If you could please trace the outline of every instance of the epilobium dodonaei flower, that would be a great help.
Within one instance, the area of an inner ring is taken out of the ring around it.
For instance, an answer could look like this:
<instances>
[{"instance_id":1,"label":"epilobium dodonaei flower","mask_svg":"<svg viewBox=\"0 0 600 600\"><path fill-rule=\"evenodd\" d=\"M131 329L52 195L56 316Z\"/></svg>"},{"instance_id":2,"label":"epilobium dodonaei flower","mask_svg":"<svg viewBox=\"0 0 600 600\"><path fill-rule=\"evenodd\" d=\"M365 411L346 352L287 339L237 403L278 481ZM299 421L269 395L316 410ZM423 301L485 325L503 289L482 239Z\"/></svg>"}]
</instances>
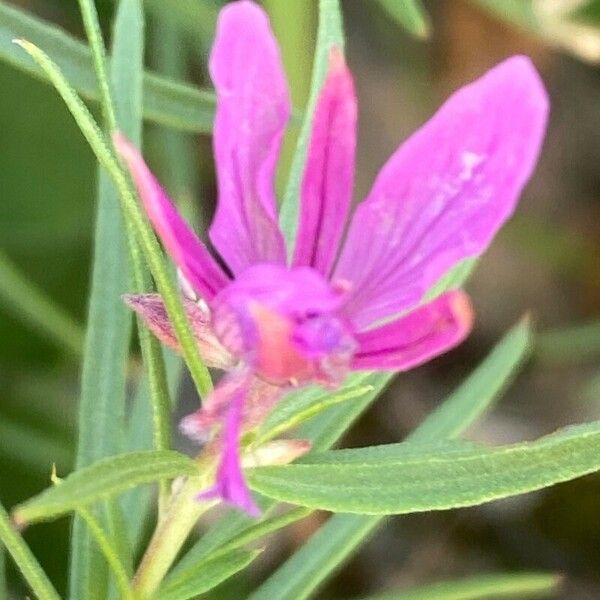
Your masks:
<instances>
[{"instance_id":1,"label":"epilobium dodonaei flower","mask_svg":"<svg viewBox=\"0 0 600 600\"><path fill-rule=\"evenodd\" d=\"M356 102L352 79L340 52L332 48L327 76L317 104L301 190L298 234L290 262L278 223L273 178L282 138L290 115L290 100L278 48L264 12L249 0L230 4L221 12L209 67L218 98L213 140L220 198L208 236L230 271L225 271L181 218L139 155L122 137L116 136L117 147L128 165L153 226L197 298L187 300L188 313L207 364L228 369L229 373L200 410L185 420L183 429L196 436L208 435L217 423L222 423L221 458L215 486L202 497L217 496L252 513L257 512L241 471L238 445L242 428L251 427L266 414L285 386L314 382L337 385L352 370L405 370L421 364L459 344L471 330L472 312L467 295L457 289L423 304L425 292L458 261L481 254L512 211L536 161L546 125L548 102L541 80L527 57L512 57L451 96L441 109L394 153L378 175L369 196L356 208L344 244L340 244L350 207L356 140ZM163 341L177 345L159 297L130 297L129 302Z\"/></svg>"}]
</instances>

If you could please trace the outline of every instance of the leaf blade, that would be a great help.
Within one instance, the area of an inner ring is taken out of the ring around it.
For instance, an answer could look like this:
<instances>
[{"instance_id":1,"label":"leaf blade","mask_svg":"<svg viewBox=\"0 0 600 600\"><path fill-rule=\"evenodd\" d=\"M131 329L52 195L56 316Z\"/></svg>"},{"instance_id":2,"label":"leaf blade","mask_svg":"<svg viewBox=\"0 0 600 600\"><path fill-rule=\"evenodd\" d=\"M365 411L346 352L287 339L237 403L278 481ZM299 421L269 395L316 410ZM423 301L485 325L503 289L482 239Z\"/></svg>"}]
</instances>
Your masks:
<instances>
[{"instance_id":1,"label":"leaf blade","mask_svg":"<svg viewBox=\"0 0 600 600\"><path fill-rule=\"evenodd\" d=\"M251 596L251 600L301 600L306 598L352 554L356 549L384 520L381 516L372 516L353 514L335 514L313 535L309 541L265 581ZM477 396L470 392L466 379L452 395L456 398L465 397L463 408L468 416L462 424L458 433L454 428L444 431L441 427L437 430L440 435L450 436L461 432L479 415L489 408L496 396L492 394ZM512 376L524 357L525 346L516 344L513 360L504 366L507 377ZM512 328L499 344L512 344L506 340L520 338L521 333ZM488 357L475 370L490 369L494 362ZM528 339L530 332L530 324L526 321L519 323L516 329L523 328ZM335 423L335 416L323 414L315 420L324 422L330 419ZM424 441L418 428L408 440ZM428 427L431 432L434 428L430 421ZM463 404L458 399L454 405ZM496 357L504 354L496 351ZM496 368L503 368L498 362ZM431 419L437 419L432 413ZM449 424L453 421L444 419ZM469 401L474 404L469 407Z\"/></svg>"},{"instance_id":2,"label":"leaf blade","mask_svg":"<svg viewBox=\"0 0 600 600\"><path fill-rule=\"evenodd\" d=\"M13 513L14 520L19 523L30 523L36 521L50 519L113 496L138 486L167 478L173 478L184 475L198 475L198 467L192 459L174 451L143 451L123 454L101 460L89 466L73 472L58 485L47 489L37 496L16 507Z\"/></svg>"},{"instance_id":3,"label":"leaf blade","mask_svg":"<svg viewBox=\"0 0 600 600\"><path fill-rule=\"evenodd\" d=\"M93 72L90 53L86 46L57 27L40 20L25 12L0 1L0 59L29 74L45 81L43 74L30 60L15 48L12 42L15 38L28 39L36 45L47 49L66 76L72 87L86 99L98 101L100 97L99 89ZM215 98L212 92L181 83L148 72L144 73L144 101L143 110L144 118L165 126L185 131L207 133L211 132L215 106Z\"/></svg>"},{"instance_id":4,"label":"leaf blade","mask_svg":"<svg viewBox=\"0 0 600 600\"><path fill-rule=\"evenodd\" d=\"M517 600L546 597L556 591L561 581L562 577L547 573L517 573L519 574L491 575L474 577L459 581L440 582L416 588L364 599L362 600L499 600L505 598L513 598Z\"/></svg>"},{"instance_id":5,"label":"leaf blade","mask_svg":"<svg viewBox=\"0 0 600 600\"><path fill-rule=\"evenodd\" d=\"M23 539L19 534L12 526L8 515L2 505L0 505L0 540L11 555L28 584L40 600L60 600L59 596L52 584Z\"/></svg>"},{"instance_id":6,"label":"leaf blade","mask_svg":"<svg viewBox=\"0 0 600 600\"><path fill-rule=\"evenodd\" d=\"M193 568L180 572L174 577L167 578L159 590L157 596L163 600L189 600L212 589L249 565L262 551L233 550L232 551L196 564Z\"/></svg>"},{"instance_id":7,"label":"leaf blade","mask_svg":"<svg viewBox=\"0 0 600 600\"><path fill-rule=\"evenodd\" d=\"M249 479L251 486L261 493L278 500L312 508L338 512L380 515L409 513L472 506L541 489L595 472L600 468L600 422L568 427L559 433L535 441L497 448L476 448L457 455L445 452L428 454L421 460L414 458L407 461L401 457L395 463L361 464L334 463L330 464L295 464L282 467L260 467L251 472ZM382 480L386 482L385 488L380 487Z\"/></svg>"},{"instance_id":8,"label":"leaf blade","mask_svg":"<svg viewBox=\"0 0 600 600\"><path fill-rule=\"evenodd\" d=\"M280 224L290 256L293 255L298 219L299 209L300 186L308 149L313 117L316 105L328 68L329 50L334 46L343 52L344 42L342 23L342 16L338 0L319 0L319 20L310 94L307 108L294 153L289 177L280 209Z\"/></svg>"},{"instance_id":9,"label":"leaf blade","mask_svg":"<svg viewBox=\"0 0 600 600\"><path fill-rule=\"evenodd\" d=\"M419 0L403 0L403 2L398 2L394 0L378 0L381 7L399 24L414 36L423 39L429 37L431 30L431 24L427 13Z\"/></svg>"}]
</instances>

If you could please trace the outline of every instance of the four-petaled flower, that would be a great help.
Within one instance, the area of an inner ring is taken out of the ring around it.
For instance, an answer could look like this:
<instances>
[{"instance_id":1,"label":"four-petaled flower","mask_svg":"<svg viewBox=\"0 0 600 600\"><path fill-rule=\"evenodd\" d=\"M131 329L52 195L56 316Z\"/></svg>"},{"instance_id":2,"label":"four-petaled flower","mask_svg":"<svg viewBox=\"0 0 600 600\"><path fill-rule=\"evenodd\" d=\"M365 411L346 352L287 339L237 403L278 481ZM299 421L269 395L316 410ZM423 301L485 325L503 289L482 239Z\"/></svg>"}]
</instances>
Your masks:
<instances>
[{"instance_id":1,"label":"four-petaled flower","mask_svg":"<svg viewBox=\"0 0 600 600\"><path fill-rule=\"evenodd\" d=\"M405 370L421 364L459 344L471 329L472 310L466 293L456 289L424 303L425 293L458 261L481 254L512 211L537 159L546 126L548 103L546 92L532 64L526 57L512 57L451 96L433 118L396 150L379 174L367 198L357 207L341 250L344 227L350 209L354 169L357 109L352 79L339 49L331 48L328 73L317 103L301 188L298 233L289 259L277 215L273 178L283 134L290 115L290 101L279 52L264 11L248 0L228 4L221 12L209 67L218 98L214 132L214 150L218 180L218 207L208 235L227 267L222 267L181 218L137 151L118 134L114 142L131 172L152 225L183 276L187 309L205 362L230 371L198 412L184 420L183 427L189 434L206 438L221 423L221 459L214 486L200 497L218 497L255 515L257 510L241 473L239 443L241 431L258 423L287 386L309 383L338 384L352 370ZM159 296L130 296L127 300L164 342L177 346Z\"/></svg>"}]
</instances>

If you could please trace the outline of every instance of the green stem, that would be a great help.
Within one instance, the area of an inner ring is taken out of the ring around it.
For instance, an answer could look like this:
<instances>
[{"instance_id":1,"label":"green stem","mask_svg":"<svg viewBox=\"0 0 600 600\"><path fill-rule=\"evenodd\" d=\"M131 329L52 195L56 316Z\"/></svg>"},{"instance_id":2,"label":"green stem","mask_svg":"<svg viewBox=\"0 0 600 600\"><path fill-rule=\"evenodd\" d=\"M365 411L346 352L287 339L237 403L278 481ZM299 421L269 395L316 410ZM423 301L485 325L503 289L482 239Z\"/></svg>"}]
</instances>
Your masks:
<instances>
[{"instance_id":1,"label":"green stem","mask_svg":"<svg viewBox=\"0 0 600 600\"><path fill-rule=\"evenodd\" d=\"M60 600L60 598L47 576L23 539L13 527L10 522L9 516L2 505L0 505L0 539L2 543L11 555L29 585L39 600Z\"/></svg>"},{"instance_id":2,"label":"green stem","mask_svg":"<svg viewBox=\"0 0 600 600\"><path fill-rule=\"evenodd\" d=\"M191 531L201 515L217 502L200 502L195 499L199 490L205 487L207 475L200 478L191 478L186 481L181 489L172 500L168 510L159 524L141 562L134 580L134 590L140 600L146 600L153 597ZM213 469L207 469L207 473L211 473Z\"/></svg>"},{"instance_id":3,"label":"green stem","mask_svg":"<svg viewBox=\"0 0 600 600\"><path fill-rule=\"evenodd\" d=\"M79 515L84 519L89 529L97 544L114 573L116 582L123 600L135 600L135 596L129 582L129 578L127 572L118 555L114 550L112 542L105 533L97 519L93 515L89 509L81 507L78 511Z\"/></svg>"},{"instance_id":4,"label":"green stem","mask_svg":"<svg viewBox=\"0 0 600 600\"><path fill-rule=\"evenodd\" d=\"M92 0L79 0L79 4L87 37L90 45L95 70L100 90L100 96L103 115L109 131L113 131L117 129L117 122L111 94L107 68L106 63L106 51L99 24L97 12L94 4Z\"/></svg>"},{"instance_id":5,"label":"green stem","mask_svg":"<svg viewBox=\"0 0 600 600\"><path fill-rule=\"evenodd\" d=\"M80 357L83 351L84 341L84 333L80 325L59 307L52 302L37 286L26 278L4 253L0 252L0 295L16 316L46 334L76 356Z\"/></svg>"}]
</instances>

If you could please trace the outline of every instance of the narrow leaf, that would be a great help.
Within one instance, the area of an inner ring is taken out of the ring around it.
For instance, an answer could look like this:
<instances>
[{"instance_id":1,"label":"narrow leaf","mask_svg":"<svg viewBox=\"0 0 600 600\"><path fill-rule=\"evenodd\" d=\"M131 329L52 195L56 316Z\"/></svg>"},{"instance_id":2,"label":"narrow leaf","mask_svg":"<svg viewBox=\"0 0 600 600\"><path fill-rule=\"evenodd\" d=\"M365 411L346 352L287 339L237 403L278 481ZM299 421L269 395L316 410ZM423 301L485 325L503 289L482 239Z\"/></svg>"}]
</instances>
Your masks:
<instances>
[{"instance_id":1,"label":"narrow leaf","mask_svg":"<svg viewBox=\"0 0 600 600\"><path fill-rule=\"evenodd\" d=\"M383 521L383 517L352 514L336 514L312 536L310 540L261 585L252 596L252 600L304 600L352 554ZM499 389L485 389L482 394L474 394L471 388L471 380L477 381L482 371L490 374L503 373L507 379L513 375L522 360L527 344L518 341L523 336L527 341L530 336L529 323L525 321L508 333L495 349L452 395L451 409L445 409L445 402L421 425L440 439L459 435L493 403ZM420 434L420 426L408 439L412 441L431 442L432 438ZM315 421L326 422L324 412ZM334 416L330 422L336 422ZM503 347L509 350L505 353ZM339 410L344 407L334 407ZM457 418L448 418L453 415Z\"/></svg>"},{"instance_id":2,"label":"narrow leaf","mask_svg":"<svg viewBox=\"0 0 600 600\"><path fill-rule=\"evenodd\" d=\"M249 565L261 552L257 551L249 551L235 550L209 560L198 563L191 569L179 572L176 576L168 577L156 596L162 600L189 600L212 589Z\"/></svg>"},{"instance_id":3,"label":"narrow leaf","mask_svg":"<svg viewBox=\"0 0 600 600\"><path fill-rule=\"evenodd\" d=\"M371 385L356 385L350 386L346 385L338 390L327 390L316 386L307 390L289 393L275 408L261 425L255 444L259 444L278 436L332 406L362 397L374 389ZM362 379L367 379L368 375L362 375Z\"/></svg>"},{"instance_id":4,"label":"narrow leaf","mask_svg":"<svg viewBox=\"0 0 600 600\"><path fill-rule=\"evenodd\" d=\"M413 35L420 38L427 38L430 34L431 24L428 16L424 8L419 0L379 0L379 3L386 12L403 27Z\"/></svg>"},{"instance_id":5,"label":"narrow leaf","mask_svg":"<svg viewBox=\"0 0 600 600\"><path fill-rule=\"evenodd\" d=\"M100 93L93 69L91 55L88 47L57 27L40 20L29 14L0 1L0 59L25 72L45 81L43 73L30 59L16 48L11 41L17 38L24 38L45 49L64 73L71 86L86 99L99 101ZM191 132L201 132L206 133L211 131L215 105L214 93L156 76L151 73L144 73L144 118L162 125Z\"/></svg>"},{"instance_id":6,"label":"narrow leaf","mask_svg":"<svg viewBox=\"0 0 600 600\"><path fill-rule=\"evenodd\" d=\"M442 582L407 590L372 597L364 600L496 600L507 599L522 600L549 597L555 593L561 582L561 577L552 574L542 573L520 573L516 574L479 576L459 581Z\"/></svg>"},{"instance_id":7,"label":"narrow leaf","mask_svg":"<svg viewBox=\"0 0 600 600\"><path fill-rule=\"evenodd\" d=\"M535 357L545 362L557 364L580 364L584 361L597 361L600 356L600 320L543 332L536 337L535 344Z\"/></svg>"},{"instance_id":8,"label":"narrow leaf","mask_svg":"<svg viewBox=\"0 0 600 600\"><path fill-rule=\"evenodd\" d=\"M460 435L465 429L465 424L474 422L488 409L495 398L499 397L504 389L509 385L519 366L529 353L531 342L531 331L529 319L525 318L509 332L470 376L466 378L459 388L453 393L432 413L424 421L409 437L410 441L428 441Z\"/></svg>"},{"instance_id":9,"label":"narrow leaf","mask_svg":"<svg viewBox=\"0 0 600 600\"><path fill-rule=\"evenodd\" d=\"M60 485L49 488L37 496L16 507L13 514L14 521L23 524L41 520L47 520L111 497L138 486L158 481L167 478L173 478L184 475L194 475L198 473L198 468L193 460L174 451L148 451L124 454L107 458L74 472L62 481Z\"/></svg>"},{"instance_id":10,"label":"narrow leaf","mask_svg":"<svg viewBox=\"0 0 600 600\"><path fill-rule=\"evenodd\" d=\"M309 101L294 154L289 176L280 211L280 217L281 227L285 237L290 256L293 255L298 219L299 209L300 186L310 138L313 116L320 91L326 75L330 48L336 47L343 52L344 42L342 26L342 16L338 0L319 0L319 21Z\"/></svg>"},{"instance_id":11,"label":"narrow leaf","mask_svg":"<svg viewBox=\"0 0 600 600\"><path fill-rule=\"evenodd\" d=\"M56 343L78 357L82 355L84 343L84 333L80 325L21 272L4 253L0 251L0 294L1 302L10 309L13 314L27 325L36 329L42 333L50 340Z\"/></svg>"},{"instance_id":12,"label":"narrow leaf","mask_svg":"<svg viewBox=\"0 0 600 600\"><path fill-rule=\"evenodd\" d=\"M8 592L6 575L6 571L5 550L3 545L0 545L0 600L8 600Z\"/></svg>"},{"instance_id":13,"label":"narrow leaf","mask_svg":"<svg viewBox=\"0 0 600 600\"><path fill-rule=\"evenodd\" d=\"M125 387L133 315L122 302L122 295L132 289L133 275L139 273L140 265L127 260L128 250L127 231L120 205L118 192L106 171L98 167L99 187L95 237L93 273L80 406L78 455L75 467L85 466L101 458L120 453L125 432ZM91 0L80 0L80 6L97 76L106 131L112 131L118 126L139 145L141 138L141 109L144 27L140 9L133 0L120 0L117 9L114 32L114 57L109 73L107 69L105 45L102 39L95 6ZM102 596L106 579L97 548L90 543L89 533L94 531L91 513L85 527L78 517L73 521L70 584L70 598ZM128 542L119 505L111 500L105 509L108 525L123 560L129 560Z\"/></svg>"},{"instance_id":14,"label":"narrow leaf","mask_svg":"<svg viewBox=\"0 0 600 600\"><path fill-rule=\"evenodd\" d=\"M61 600L56 591L29 548L23 539L10 523L10 519L3 506L0 505L0 541L10 554L30 587L39 600Z\"/></svg>"},{"instance_id":15,"label":"narrow leaf","mask_svg":"<svg viewBox=\"0 0 600 600\"><path fill-rule=\"evenodd\" d=\"M131 184L116 159L104 136L93 119L89 111L76 93L70 86L57 66L41 49L24 40L17 40L17 44L26 50L42 68L60 94L102 166L107 170L119 190L123 210L128 222L135 232L137 240L144 253L145 257L166 307L168 315L177 335L185 360L198 391L204 397L212 388L212 382L207 369L203 363L195 340L186 317L180 296L174 285L158 243L139 205L137 196Z\"/></svg>"},{"instance_id":16,"label":"narrow leaf","mask_svg":"<svg viewBox=\"0 0 600 600\"><path fill-rule=\"evenodd\" d=\"M147 377L139 383L133 399L133 404L126 432L126 448L129 452L153 449L153 440L154 420ZM137 488L122 496L122 512L127 515L126 524L131 546L134 550L138 548L141 540L144 524L151 513L154 496L149 489ZM179 357L169 352L165 352L165 362L170 398L175 400L182 371L182 362Z\"/></svg>"},{"instance_id":17,"label":"narrow leaf","mask_svg":"<svg viewBox=\"0 0 600 600\"><path fill-rule=\"evenodd\" d=\"M90 532L105 558L107 563L112 569L122 600L134 600L134 598L131 587L129 583L129 575L118 554L115 550L113 542L105 533L100 523L88 509L83 508L79 508L78 512L85 522Z\"/></svg>"},{"instance_id":18,"label":"narrow leaf","mask_svg":"<svg viewBox=\"0 0 600 600\"><path fill-rule=\"evenodd\" d=\"M218 530L212 530L210 536L204 535L197 544L192 547L177 564L173 569L171 575L173 577L179 577L183 572L196 569L198 564L205 561L240 548L288 525L296 522L309 515L311 510L304 508L295 508L285 513L271 518L266 518L260 522L247 523L245 528L239 527L239 523L235 520L233 535L223 527ZM223 519L226 521L231 523L231 519ZM222 535L217 535L218 531ZM235 516L240 515L236 512Z\"/></svg>"},{"instance_id":19,"label":"narrow leaf","mask_svg":"<svg viewBox=\"0 0 600 600\"><path fill-rule=\"evenodd\" d=\"M425 453L424 458L413 457L408 460L400 456L396 462L382 461L370 464L355 457L352 464L335 461L335 451L331 453L330 464L294 464L283 467L261 467L250 471L251 486L261 493L279 500L313 508L339 512L369 514L400 514L471 506L537 490L600 470L600 422L568 427L561 432L538 440L499 448L480 448L458 453Z\"/></svg>"}]
</instances>

